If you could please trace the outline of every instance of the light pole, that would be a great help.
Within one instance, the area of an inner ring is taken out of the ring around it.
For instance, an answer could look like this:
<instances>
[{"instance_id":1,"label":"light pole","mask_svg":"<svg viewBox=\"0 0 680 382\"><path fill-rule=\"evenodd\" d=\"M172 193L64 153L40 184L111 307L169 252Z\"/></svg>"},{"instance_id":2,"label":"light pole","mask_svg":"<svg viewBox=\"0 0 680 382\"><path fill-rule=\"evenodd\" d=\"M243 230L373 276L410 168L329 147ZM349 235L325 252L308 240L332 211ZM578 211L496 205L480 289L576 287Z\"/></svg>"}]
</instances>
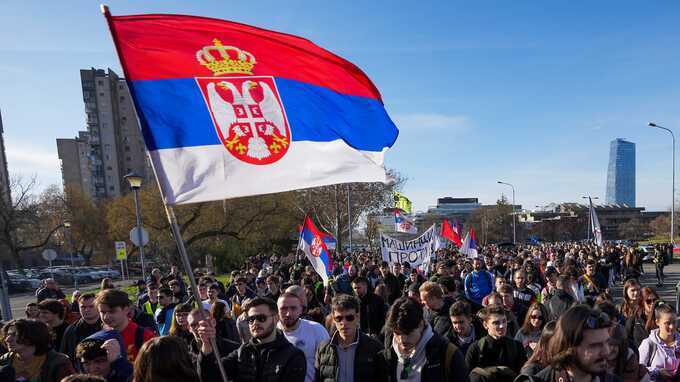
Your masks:
<instances>
[{"instance_id":1,"label":"light pole","mask_svg":"<svg viewBox=\"0 0 680 382\"><path fill-rule=\"evenodd\" d=\"M71 222L67 220L63 223L64 228L67 230L68 234L68 240L70 248L70 252L69 250L70 255L71 265L72 266L71 271L76 272L75 267L73 253L74 249L75 251L75 247L73 244L72 234L71 227ZM78 286L77 277L76 273L75 273L73 273L73 276L74 290L77 290Z\"/></svg>"},{"instance_id":2,"label":"light pole","mask_svg":"<svg viewBox=\"0 0 680 382\"><path fill-rule=\"evenodd\" d=\"M588 222L587 237L587 241L591 240L590 239L590 235L592 228L591 226L592 222L592 211L590 211L590 202L589 204L589 215ZM600 198L598 197L593 197L589 195L585 195L587 196L582 196L583 199L593 200L597 200Z\"/></svg>"},{"instance_id":3,"label":"light pole","mask_svg":"<svg viewBox=\"0 0 680 382\"><path fill-rule=\"evenodd\" d=\"M124 177L128 182L134 194L134 198L136 214L137 235L137 239L139 244L140 258L142 274L142 279L145 279L144 251L144 247L142 239L142 227L141 204L139 200L139 190L142 184L143 178L135 173L131 172Z\"/></svg>"},{"instance_id":4,"label":"light pole","mask_svg":"<svg viewBox=\"0 0 680 382\"><path fill-rule=\"evenodd\" d=\"M671 217L671 223L670 238L671 246L674 247L675 219L675 157L675 140L674 133L669 129L662 126L658 125L653 122L649 122L648 125L649 127L658 128L666 131L670 133L672 138L672 194Z\"/></svg>"},{"instance_id":5,"label":"light pole","mask_svg":"<svg viewBox=\"0 0 680 382\"><path fill-rule=\"evenodd\" d=\"M512 219L513 225L513 244L516 244L516 228L515 201L515 186L507 182L497 181L498 184L501 184L506 185L511 187L512 191L512 213L513 221Z\"/></svg>"}]
</instances>

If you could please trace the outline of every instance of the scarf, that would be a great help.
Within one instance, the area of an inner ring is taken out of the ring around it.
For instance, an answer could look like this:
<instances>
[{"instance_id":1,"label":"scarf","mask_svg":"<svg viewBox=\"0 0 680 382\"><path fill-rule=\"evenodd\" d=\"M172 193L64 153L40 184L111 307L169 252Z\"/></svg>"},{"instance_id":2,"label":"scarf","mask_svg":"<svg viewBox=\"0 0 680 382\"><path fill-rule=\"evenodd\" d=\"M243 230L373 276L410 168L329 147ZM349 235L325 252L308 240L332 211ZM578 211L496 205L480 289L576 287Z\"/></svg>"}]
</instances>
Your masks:
<instances>
[{"instance_id":1,"label":"scarf","mask_svg":"<svg viewBox=\"0 0 680 382\"><path fill-rule=\"evenodd\" d=\"M426 357L425 348L428 341L432 338L434 334L430 326L426 325L421 337L413 352L410 356L406 357L399 352L398 345L393 336L392 347L396 354L398 359L396 373L398 381L421 382L422 370L427 361Z\"/></svg>"}]
</instances>

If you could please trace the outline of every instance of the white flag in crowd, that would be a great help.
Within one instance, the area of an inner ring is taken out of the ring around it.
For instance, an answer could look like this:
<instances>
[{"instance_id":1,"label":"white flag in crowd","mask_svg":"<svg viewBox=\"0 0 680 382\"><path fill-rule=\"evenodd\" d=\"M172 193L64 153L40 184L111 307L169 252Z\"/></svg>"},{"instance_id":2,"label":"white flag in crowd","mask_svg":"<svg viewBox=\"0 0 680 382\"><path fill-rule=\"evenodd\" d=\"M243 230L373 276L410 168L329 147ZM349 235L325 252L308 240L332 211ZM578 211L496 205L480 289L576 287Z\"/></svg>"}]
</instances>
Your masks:
<instances>
[{"instance_id":1,"label":"white flag in crowd","mask_svg":"<svg viewBox=\"0 0 680 382\"><path fill-rule=\"evenodd\" d=\"M589 197L590 207L590 223L593 235L595 242L598 246L602 246L603 244L602 232L600 224L594 207L592 202L592 198Z\"/></svg>"}]
</instances>

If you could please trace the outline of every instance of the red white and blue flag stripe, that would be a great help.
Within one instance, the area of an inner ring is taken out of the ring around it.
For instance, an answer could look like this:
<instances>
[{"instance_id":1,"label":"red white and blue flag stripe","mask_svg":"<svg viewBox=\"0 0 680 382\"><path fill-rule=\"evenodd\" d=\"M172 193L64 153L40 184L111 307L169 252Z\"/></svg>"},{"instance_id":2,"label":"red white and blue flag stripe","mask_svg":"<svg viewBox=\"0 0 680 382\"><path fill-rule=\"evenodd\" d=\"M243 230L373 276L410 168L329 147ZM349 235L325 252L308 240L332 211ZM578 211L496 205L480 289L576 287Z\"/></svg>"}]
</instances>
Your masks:
<instances>
[{"instance_id":1,"label":"red white and blue flag stripe","mask_svg":"<svg viewBox=\"0 0 680 382\"><path fill-rule=\"evenodd\" d=\"M459 250L460 253L466 255L471 258L475 258L478 257L478 253L476 239L476 235L474 229L470 228L469 232L467 233Z\"/></svg>"},{"instance_id":2,"label":"red white and blue flag stripe","mask_svg":"<svg viewBox=\"0 0 680 382\"><path fill-rule=\"evenodd\" d=\"M304 252L313 267L323 280L327 284L333 269L333 263L328 249L324 240L325 233L317 229L310 217L306 217L300 235L298 248Z\"/></svg>"},{"instance_id":3,"label":"red white and blue flag stripe","mask_svg":"<svg viewBox=\"0 0 680 382\"><path fill-rule=\"evenodd\" d=\"M284 191L337 183L385 181L384 154L395 142L399 132L385 110L380 93L371 81L357 66L303 38L228 21L203 17L159 14L124 16L106 15L140 121L143 136L167 203L181 204Z\"/></svg>"}]
</instances>

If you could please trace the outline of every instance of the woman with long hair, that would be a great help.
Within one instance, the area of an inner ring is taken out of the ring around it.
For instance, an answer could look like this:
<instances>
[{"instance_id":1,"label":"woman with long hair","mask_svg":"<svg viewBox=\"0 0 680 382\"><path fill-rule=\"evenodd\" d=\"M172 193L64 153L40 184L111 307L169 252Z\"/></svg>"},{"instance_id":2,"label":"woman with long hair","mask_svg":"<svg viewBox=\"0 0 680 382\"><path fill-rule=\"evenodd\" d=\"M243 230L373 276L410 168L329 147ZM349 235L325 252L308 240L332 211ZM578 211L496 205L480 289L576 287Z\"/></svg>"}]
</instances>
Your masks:
<instances>
[{"instance_id":1,"label":"woman with long hair","mask_svg":"<svg viewBox=\"0 0 680 382\"><path fill-rule=\"evenodd\" d=\"M187 318L192 309L191 303L185 303L176 306L174 310L171 325L169 331L169 335L179 337L185 341L187 345L190 345L193 339L193 336L190 330Z\"/></svg>"},{"instance_id":2,"label":"woman with long hair","mask_svg":"<svg viewBox=\"0 0 680 382\"><path fill-rule=\"evenodd\" d=\"M654 315L654 307L659 300L659 296L653 288L646 287L641 290L641 304L642 308L638 311L638 314L632 316L626 320L625 328L628 339L637 347L639 347L643 340L649 336L651 330L655 329L656 325Z\"/></svg>"},{"instance_id":3,"label":"woman with long hair","mask_svg":"<svg viewBox=\"0 0 680 382\"><path fill-rule=\"evenodd\" d=\"M650 381L649 376L646 368L639 364L639 358L636 352L629 347L629 342L625 336L624 328L620 325L613 325L610 331L609 347L610 353L607 360L608 364L608 371L612 374L619 376L625 382Z\"/></svg>"},{"instance_id":4,"label":"woman with long hair","mask_svg":"<svg viewBox=\"0 0 680 382\"><path fill-rule=\"evenodd\" d=\"M553 337L556 325L556 321L550 321L544 326L539 340L531 355L521 370L521 375L533 376L549 365L547 350L548 344L552 336Z\"/></svg>"},{"instance_id":5,"label":"woman with long hair","mask_svg":"<svg viewBox=\"0 0 680 382\"><path fill-rule=\"evenodd\" d=\"M527 311L523 325L517 332L515 336L515 340L521 342L528 355L530 356L534 350L540 339L542 331L548 319L548 310L542 303L533 303Z\"/></svg>"},{"instance_id":6,"label":"woman with long hair","mask_svg":"<svg viewBox=\"0 0 680 382\"><path fill-rule=\"evenodd\" d=\"M184 341L174 336L162 336L160 337L155 337L148 341L141 347L134 364L133 382L198 382L199 378L193 366Z\"/></svg>"},{"instance_id":7,"label":"woman with long hair","mask_svg":"<svg viewBox=\"0 0 680 382\"><path fill-rule=\"evenodd\" d=\"M241 342L241 338L239 336L236 323L229 315L228 309L224 303L220 301L215 301L210 312L211 317L215 320L216 326L215 328L217 337L234 341Z\"/></svg>"},{"instance_id":8,"label":"woman with long hair","mask_svg":"<svg viewBox=\"0 0 680 382\"><path fill-rule=\"evenodd\" d=\"M626 320L638 314L643 308L641 291L642 287L637 279L629 279L624 283L623 290L623 301L619 308L619 312L624 318Z\"/></svg>"}]
</instances>

